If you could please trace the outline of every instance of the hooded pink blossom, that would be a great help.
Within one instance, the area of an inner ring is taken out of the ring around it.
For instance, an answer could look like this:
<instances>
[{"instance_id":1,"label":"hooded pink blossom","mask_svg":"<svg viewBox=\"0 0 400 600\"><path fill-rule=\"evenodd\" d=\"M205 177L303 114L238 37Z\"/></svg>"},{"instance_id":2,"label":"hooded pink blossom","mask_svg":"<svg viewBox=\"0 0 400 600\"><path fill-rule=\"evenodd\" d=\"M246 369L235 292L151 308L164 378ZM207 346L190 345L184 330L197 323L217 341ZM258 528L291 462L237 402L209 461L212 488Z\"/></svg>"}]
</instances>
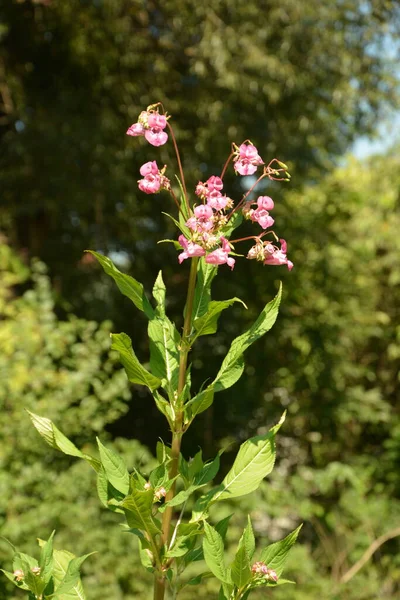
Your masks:
<instances>
[{"instance_id":1,"label":"hooded pink blossom","mask_svg":"<svg viewBox=\"0 0 400 600\"><path fill-rule=\"evenodd\" d=\"M226 195L222 195L220 191L214 190L208 194L207 199L207 204L212 208L217 211L225 209L230 200Z\"/></svg>"},{"instance_id":2,"label":"hooded pink blossom","mask_svg":"<svg viewBox=\"0 0 400 600\"><path fill-rule=\"evenodd\" d=\"M244 175L251 175L255 173L259 165L263 164L263 161L259 155L257 148L253 145L249 143L243 143L239 148L238 154L234 161L234 168L239 174Z\"/></svg>"},{"instance_id":3,"label":"hooded pink blossom","mask_svg":"<svg viewBox=\"0 0 400 600\"><path fill-rule=\"evenodd\" d=\"M187 220L186 225L188 227L193 231L205 232L209 231L214 227L213 216L213 212L211 207L207 205L200 205L194 208L194 216L193 216Z\"/></svg>"},{"instance_id":4,"label":"hooded pink blossom","mask_svg":"<svg viewBox=\"0 0 400 600\"><path fill-rule=\"evenodd\" d=\"M144 135L145 130L143 126L139 123L135 123L130 126L126 132L127 135L137 137L135 136L140 136Z\"/></svg>"},{"instance_id":5,"label":"hooded pink blossom","mask_svg":"<svg viewBox=\"0 0 400 600\"><path fill-rule=\"evenodd\" d=\"M150 112L152 113L148 113L147 122L150 129L155 128L163 130L167 125L167 121L165 115L160 115L159 113L155 112Z\"/></svg>"},{"instance_id":6,"label":"hooded pink blossom","mask_svg":"<svg viewBox=\"0 0 400 600\"><path fill-rule=\"evenodd\" d=\"M210 192L215 191L213 190L221 191L223 187L223 182L221 178L217 176L212 176L207 180L206 184Z\"/></svg>"},{"instance_id":7,"label":"hooded pink blossom","mask_svg":"<svg viewBox=\"0 0 400 600\"><path fill-rule=\"evenodd\" d=\"M281 247L280 249L271 243L267 243L264 248L264 255L265 259L264 261L264 265L282 265L286 264L290 272L293 267L293 262L289 261L286 255L287 251L287 244L284 239L280 239Z\"/></svg>"},{"instance_id":8,"label":"hooded pink blossom","mask_svg":"<svg viewBox=\"0 0 400 600\"><path fill-rule=\"evenodd\" d=\"M268 211L272 210L274 207L274 202L271 197L265 196L262 196L258 197L257 202L258 208Z\"/></svg>"},{"instance_id":9,"label":"hooded pink blossom","mask_svg":"<svg viewBox=\"0 0 400 600\"><path fill-rule=\"evenodd\" d=\"M157 147L163 145L167 142L168 138L168 134L160 128L154 128L150 129L145 129L144 136L148 142L152 145Z\"/></svg>"},{"instance_id":10,"label":"hooded pink blossom","mask_svg":"<svg viewBox=\"0 0 400 600\"><path fill-rule=\"evenodd\" d=\"M157 174L152 174L150 173L142 179L138 181L138 186L141 191L147 194L153 194L159 192L161 188L161 177Z\"/></svg>"},{"instance_id":11,"label":"hooded pink blossom","mask_svg":"<svg viewBox=\"0 0 400 600\"><path fill-rule=\"evenodd\" d=\"M274 219L269 215L268 211L263 209L264 208L257 208L257 209L251 212L250 215L251 220L259 223L260 226L264 229L266 229L270 227L274 224Z\"/></svg>"},{"instance_id":12,"label":"hooded pink blossom","mask_svg":"<svg viewBox=\"0 0 400 600\"><path fill-rule=\"evenodd\" d=\"M205 257L205 261L209 264L215 265L215 266L219 265L226 264L233 270L235 264L235 260L227 254L230 252L230 246L228 241L225 237L221 236L222 247L215 250L210 253Z\"/></svg>"},{"instance_id":13,"label":"hooded pink blossom","mask_svg":"<svg viewBox=\"0 0 400 600\"><path fill-rule=\"evenodd\" d=\"M187 258L205 256L205 250L199 245L191 241L187 240L187 239L183 234L178 237L179 243L185 251L178 255L179 264L180 263Z\"/></svg>"},{"instance_id":14,"label":"hooded pink blossom","mask_svg":"<svg viewBox=\"0 0 400 600\"><path fill-rule=\"evenodd\" d=\"M144 164L140 167L140 174L144 177L150 174L155 175L159 174L159 169L156 161L151 161Z\"/></svg>"}]
</instances>

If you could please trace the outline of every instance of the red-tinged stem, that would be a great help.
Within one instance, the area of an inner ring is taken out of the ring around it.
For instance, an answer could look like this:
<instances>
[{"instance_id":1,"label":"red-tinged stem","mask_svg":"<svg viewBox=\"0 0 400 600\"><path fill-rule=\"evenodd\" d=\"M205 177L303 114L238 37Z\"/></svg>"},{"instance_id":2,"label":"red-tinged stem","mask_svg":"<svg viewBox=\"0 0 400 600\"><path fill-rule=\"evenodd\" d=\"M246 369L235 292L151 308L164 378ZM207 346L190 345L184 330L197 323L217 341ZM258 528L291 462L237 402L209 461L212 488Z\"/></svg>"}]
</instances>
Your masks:
<instances>
[{"instance_id":1,"label":"red-tinged stem","mask_svg":"<svg viewBox=\"0 0 400 600\"><path fill-rule=\"evenodd\" d=\"M224 165L223 169L221 173L220 179L222 180L224 176L228 166L230 162L234 155L234 151L233 153L232 151Z\"/></svg>"},{"instance_id":2,"label":"red-tinged stem","mask_svg":"<svg viewBox=\"0 0 400 600\"><path fill-rule=\"evenodd\" d=\"M198 258L191 259L191 266L188 285L184 324L179 354L179 374L175 410L176 416L173 429L173 434L171 448L171 462L169 470L169 480L174 479L178 473L180 451L183 432L183 401L180 397L185 385L188 356L190 349L189 339L192 328L192 320L195 290L197 272ZM164 544L167 548L170 541L170 530L173 507L167 506L163 514L162 523L161 548ZM166 576L158 571L155 575L154 588L154 600L164 600L166 584ZM175 481L167 494L165 500L167 502L173 498L175 494Z\"/></svg>"},{"instance_id":3,"label":"red-tinged stem","mask_svg":"<svg viewBox=\"0 0 400 600\"><path fill-rule=\"evenodd\" d=\"M181 181L184 192L185 202L188 214L190 213L190 208L188 198L184 174L178 147L172 127L167 120L167 126L169 130L173 143L176 155Z\"/></svg>"},{"instance_id":4,"label":"red-tinged stem","mask_svg":"<svg viewBox=\"0 0 400 600\"><path fill-rule=\"evenodd\" d=\"M241 208L249 194L253 191L260 181L266 177L267 176L264 172L250 188L237 205L238 206L234 207L228 216L227 220L229 221L229 220L234 213L240 208Z\"/></svg>"}]
</instances>

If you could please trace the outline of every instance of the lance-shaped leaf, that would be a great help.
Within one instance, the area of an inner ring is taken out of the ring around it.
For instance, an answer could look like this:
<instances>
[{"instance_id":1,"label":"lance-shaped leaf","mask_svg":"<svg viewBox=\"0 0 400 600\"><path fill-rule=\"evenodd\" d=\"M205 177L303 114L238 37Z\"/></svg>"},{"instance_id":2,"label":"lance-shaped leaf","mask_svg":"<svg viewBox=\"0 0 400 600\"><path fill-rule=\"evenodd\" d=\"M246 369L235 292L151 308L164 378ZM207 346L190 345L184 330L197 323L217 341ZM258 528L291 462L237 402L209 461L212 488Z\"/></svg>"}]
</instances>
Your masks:
<instances>
[{"instance_id":1,"label":"lance-shaped leaf","mask_svg":"<svg viewBox=\"0 0 400 600\"><path fill-rule=\"evenodd\" d=\"M94 251L88 250L89 253L96 257L106 274L113 278L122 294L129 298L134 303L137 308L145 313L148 318L152 318L154 311L144 292L143 285L132 277L119 271L110 259Z\"/></svg>"},{"instance_id":2,"label":"lance-shaped leaf","mask_svg":"<svg viewBox=\"0 0 400 600\"><path fill-rule=\"evenodd\" d=\"M55 590L53 596L55 598L59 598L64 600L64 595L68 594L73 593L75 597L79 588L78 588L80 581L80 568L84 561L90 556L95 553L90 553L83 556L74 558L69 562L66 569L65 574L63 578Z\"/></svg>"},{"instance_id":3,"label":"lance-shaped leaf","mask_svg":"<svg viewBox=\"0 0 400 600\"><path fill-rule=\"evenodd\" d=\"M260 559L266 564L268 568L272 569L277 573L278 577L282 574L289 551L296 541L299 533L302 526L300 525L299 527L283 539L270 545L262 551Z\"/></svg>"},{"instance_id":4,"label":"lance-shaped leaf","mask_svg":"<svg viewBox=\"0 0 400 600\"><path fill-rule=\"evenodd\" d=\"M203 548L204 558L209 569L220 581L227 583L231 582L228 570L226 567L224 560L224 544L221 535L211 526L206 522L204 522L204 531Z\"/></svg>"},{"instance_id":5,"label":"lance-shaped leaf","mask_svg":"<svg viewBox=\"0 0 400 600\"><path fill-rule=\"evenodd\" d=\"M272 471L274 464L276 455L275 446L275 436L284 421L285 413L278 424L274 427L267 434L252 437L241 445L233 465L222 482L221 486L222 488L213 499L213 501L242 496L252 492L258 488L262 480Z\"/></svg>"},{"instance_id":6,"label":"lance-shaped leaf","mask_svg":"<svg viewBox=\"0 0 400 600\"><path fill-rule=\"evenodd\" d=\"M131 341L128 335L124 333L112 334L112 348L118 351L120 355L120 359L126 371L129 380L133 383L145 385L152 391L158 388L161 384L161 380L152 374L143 367L136 356L133 350Z\"/></svg>"},{"instance_id":7,"label":"lance-shaped leaf","mask_svg":"<svg viewBox=\"0 0 400 600\"><path fill-rule=\"evenodd\" d=\"M192 422L196 415L201 413L207 409L213 403L214 393L214 386L212 385L200 392L193 398L184 405L184 412L185 424Z\"/></svg>"},{"instance_id":8,"label":"lance-shaped leaf","mask_svg":"<svg viewBox=\"0 0 400 600\"><path fill-rule=\"evenodd\" d=\"M49 538L42 547L39 562L39 566L41 570L40 574L47 585L52 575L53 567L53 539L55 532L54 530Z\"/></svg>"},{"instance_id":9,"label":"lance-shaped leaf","mask_svg":"<svg viewBox=\"0 0 400 600\"><path fill-rule=\"evenodd\" d=\"M209 303L207 312L200 317L194 320L194 328L196 332L193 338L193 341L202 335L214 334L217 330L218 322L219 317L222 311L229 307L236 302L240 302L247 308L245 304L237 297L223 301L212 301Z\"/></svg>"},{"instance_id":10,"label":"lance-shaped leaf","mask_svg":"<svg viewBox=\"0 0 400 600\"><path fill-rule=\"evenodd\" d=\"M251 578L252 575L251 570L249 558L247 554L246 549L243 543L239 543L239 546L237 551L233 562L231 566L231 575L233 583L240 589L244 587L248 582Z\"/></svg>"},{"instance_id":11,"label":"lance-shaped leaf","mask_svg":"<svg viewBox=\"0 0 400 600\"><path fill-rule=\"evenodd\" d=\"M10 572L3 569L0 569L0 573L1 572L15 585L19 588L24 590L28 592L29 588L23 581L17 581L15 576L13 572Z\"/></svg>"},{"instance_id":12,"label":"lance-shaped leaf","mask_svg":"<svg viewBox=\"0 0 400 600\"><path fill-rule=\"evenodd\" d=\"M159 316L165 316L165 310L166 288L162 276L162 272L160 271L155 282L153 289L153 296L157 302L157 306L156 311Z\"/></svg>"},{"instance_id":13,"label":"lance-shaped leaf","mask_svg":"<svg viewBox=\"0 0 400 600\"><path fill-rule=\"evenodd\" d=\"M233 341L229 350L213 383L216 392L231 387L239 378L243 371L243 354L246 349L271 329L275 322L277 317L281 298L282 287L281 284L278 293L274 299L265 306L257 319L247 332L238 337Z\"/></svg>"},{"instance_id":14,"label":"lance-shaped leaf","mask_svg":"<svg viewBox=\"0 0 400 600\"><path fill-rule=\"evenodd\" d=\"M97 474L97 488L98 496L103 506L114 512L118 512L123 513L123 510L116 504L123 500L124 494L120 492L108 481L106 473L104 467L101 467Z\"/></svg>"},{"instance_id":15,"label":"lance-shaped leaf","mask_svg":"<svg viewBox=\"0 0 400 600\"><path fill-rule=\"evenodd\" d=\"M239 544L243 544L246 550L247 555L250 561L251 561L255 551L255 538L250 518L248 515L248 522L241 539Z\"/></svg>"},{"instance_id":16,"label":"lance-shaped leaf","mask_svg":"<svg viewBox=\"0 0 400 600\"><path fill-rule=\"evenodd\" d=\"M211 481L215 477L218 472L220 464L220 454L218 454L213 461L204 465L202 469L194 475L192 484L187 489L182 491L175 495L173 499L166 503L169 506L176 506L183 503L196 491Z\"/></svg>"},{"instance_id":17,"label":"lance-shaped leaf","mask_svg":"<svg viewBox=\"0 0 400 600\"><path fill-rule=\"evenodd\" d=\"M82 452L58 429L50 419L34 414L33 412L27 411L31 419L33 424L38 432L42 437L51 447L60 451L68 455L84 459L97 471L100 469L100 462L96 459Z\"/></svg>"},{"instance_id":18,"label":"lance-shaped leaf","mask_svg":"<svg viewBox=\"0 0 400 600\"><path fill-rule=\"evenodd\" d=\"M65 550L61 550L53 549L53 571L52 573L55 587L57 587L62 582L67 572L68 566L72 560L76 558L75 555ZM80 579L79 578L70 590L62 595L62 600L86 600L86 596ZM39 539L39 544L42 548L46 542Z\"/></svg>"},{"instance_id":19,"label":"lance-shaped leaf","mask_svg":"<svg viewBox=\"0 0 400 600\"><path fill-rule=\"evenodd\" d=\"M130 495L125 498L121 504L124 510L129 527L139 529L146 532L151 538L155 535L161 533L160 523L152 516L152 510L154 495L154 490L150 489L144 491L133 489Z\"/></svg>"},{"instance_id":20,"label":"lance-shaped leaf","mask_svg":"<svg viewBox=\"0 0 400 600\"><path fill-rule=\"evenodd\" d=\"M172 396L177 387L179 374L179 348L181 340L180 336L173 323L166 317L156 317L149 321L148 330L150 350L150 366L154 374L161 380L166 380L167 384L166 388L170 396Z\"/></svg>"},{"instance_id":21,"label":"lance-shaped leaf","mask_svg":"<svg viewBox=\"0 0 400 600\"><path fill-rule=\"evenodd\" d=\"M193 308L193 321L203 316L207 311L211 296L211 284L217 272L217 267L211 265L207 263L202 259L200 259L198 265L197 277Z\"/></svg>"},{"instance_id":22,"label":"lance-shaped leaf","mask_svg":"<svg viewBox=\"0 0 400 600\"><path fill-rule=\"evenodd\" d=\"M98 444L101 462L105 472L107 479L111 484L112 486L125 495L129 493L129 474L124 461L115 451L107 448L102 444L97 437L97 444Z\"/></svg>"}]
</instances>

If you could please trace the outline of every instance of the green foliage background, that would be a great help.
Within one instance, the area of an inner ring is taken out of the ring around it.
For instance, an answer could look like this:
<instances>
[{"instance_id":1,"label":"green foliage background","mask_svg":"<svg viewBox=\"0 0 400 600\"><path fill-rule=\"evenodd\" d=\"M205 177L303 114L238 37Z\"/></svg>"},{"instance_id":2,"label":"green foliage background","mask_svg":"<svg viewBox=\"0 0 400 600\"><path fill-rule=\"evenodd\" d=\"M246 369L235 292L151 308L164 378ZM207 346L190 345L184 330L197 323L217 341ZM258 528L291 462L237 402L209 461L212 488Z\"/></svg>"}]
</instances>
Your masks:
<instances>
[{"instance_id":1,"label":"green foliage background","mask_svg":"<svg viewBox=\"0 0 400 600\"><path fill-rule=\"evenodd\" d=\"M278 437L278 465L256 496L234 503L215 510L215 521L234 511L228 542L233 548L250 510L259 545L280 538L304 520L298 546L292 550L287 575L299 584L272 591L276 599L393 600L400 594L399 537L388 540L347 584L340 580L377 538L400 527L400 452L399 387L400 340L399 149L361 163L350 157L338 160L355 137L373 130L386 107L398 103L396 73L387 49L400 25L398 5L390 1L298 2L294 0L231 3L213 0L204 6L183 0L141 3L118 0L53 2L10 1L0 7L0 223L4 232L0 249L0 533L27 552L34 552L36 535L44 538L57 528L56 544L77 554L98 551L83 567L88 598L150 598L149 581L139 565L135 539L119 530L118 517L99 508L93 475L87 465L48 450L31 426L25 408L49 417L80 447L91 449L96 435L115 444L130 465L150 469L158 436L168 442L168 431L143 390L129 386L110 346L109 331L130 333L141 356L146 356L145 324L95 265L81 256L85 246L113 254L121 267L151 288L160 267L168 284L170 315L179 328L187 265L178 268L173 246L156 246L156 239L175 235L161 213L165 197L148 198L135 192L139 165L149 159L174 164L169 145L156 150L123 136L126 128L147 104L161 99L173 116L191 184L219 170L233 141L251 137L264 157L276 155L291 165L294 184L264 190L275 198L277 231L286 238L295 267L291 273L238 260L233 274L222 268L214 289L217 300L239 295L250 309L235 305L221 317L221 332L201 339L193 358L193 378L202 381L206 372L214 373L232 338L240 333L274 294L278 279L283 279L284 296L278 321L266 338L248 352L246 375L233 389L219 395L213 407L198 419L182 449L190 457L203 445L207 459L223 446L233 444L222 457L227 471L239 443L248 436L264 432L287 408L288 418ZM0 598L14 598L15 591L1 578ZM195 593L204 598L217 595L210 581ZM9 567L9 549L0 541L0 564ZM240 195L237 179L229 178L232 194Z\"/></svg>"}]
</instances>

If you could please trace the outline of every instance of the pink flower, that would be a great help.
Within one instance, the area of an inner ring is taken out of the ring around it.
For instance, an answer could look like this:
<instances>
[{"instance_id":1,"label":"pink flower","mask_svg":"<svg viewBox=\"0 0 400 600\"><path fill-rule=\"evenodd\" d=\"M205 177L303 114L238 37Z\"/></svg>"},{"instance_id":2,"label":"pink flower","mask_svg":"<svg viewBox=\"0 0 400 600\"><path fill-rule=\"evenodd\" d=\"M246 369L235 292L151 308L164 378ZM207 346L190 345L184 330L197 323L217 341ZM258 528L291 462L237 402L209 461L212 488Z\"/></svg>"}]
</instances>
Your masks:
<instances>
[{"instance_id":1,"label":"pink flower","mask_svg":"<svg viewBox=\"0 0 400 600\"><path fill-rule=\"evenodd\" d=\"M257 200L257 204L260 209L263 209L269 211L273 209L274 207L274 202L271 197L265 196L260 196Z\"/></svg>"},{"instance_id":2,"label":"pink flower","mask_svg":"<svg viewBox=\"0 0 400 600\"><path fill-rule=\"evenodd\" d=\"M178 237L179 243L184 250L178 257L179 263L188 258L204 256L206 251L199 245L191 241L187 240L187 238L183 234Z\"/></svg>"},{"instance_id":3,"label":"pink flower","mask_svg":"<svg viewBox=\"0 0 400 600\"><path fill-rule=\"evenodd\" d=\"M257 208L256 210L252 211L251 210L250 216L251 220L259 223L262 228L266 229L270 227L274 224L274 219L269 215L268 211L263 209L264 208Z\"/></svg>"},{"instance_id":4,"label":"pink flower","mask_svg":"<svg viewBox=\"0 0 400 600\"><path fill-rule=\"evenodd\" d=\"M278 577L276 572L272 569L267 569L266 578L267 580L276 582L278 581Z\"/></svg>"},{"instance_id":5,"label":"pink flower","mask_svg":"<svg viewBox=\"0 0 400 600\"><path fill-rule=\"evenodd\" d=\"M237 152L236 157L234 160L234 167L237 172L242 175L251 175L255 173L259 165L263 164L263 161L259 155L257 148L253 144L244 142L239 148Z\"/></svg>"},{"instance_id":6,"label":"pink flower","mask_svg":"<svg viewBox=\"0 0 400 600\"><path fill-rule=\"evenodd\" d=\"M144 135L145 130L143 126L139 123L135 123L130 126L126 132L127 135L137 137L135 136L140 136Z\"/></svg>"},{"instance_id":7,"label":"pink flower","mask_svg":"<svg viewBox=\"0 0 400 600\"><path fill-rule=\"evenodd\" d=\"M147 194L153 194L159 192L161 188L161 177L157 174L158 175L152 174L148 174L142 179L138 181L138 186L141 191Z\"/></svg>"},{"instance_id":8,"label":"pink flower","mask_svg":"<svg viewBox=\"0 0 400 600\"><path fill-rule=\"evenodd\" d=\"M201 199L205 199L206 198L208 193L208 189L207 184L199 181L197 185L195 190L195 194L201 198Z\"/></svg>"},{"instance_id":9,"label":"pink flower","mask_svg":"<svg viewBox=\"0 0 400 600\"><path fill-rule=\"evenodd\" d=\"M216 176L212 176L207 180L206 184L208 188L209 191L211 192L215 190L219 191L222 190L223 186L223 182L220 177Z\"/></svg>"},{"instance_id":10,"label":"pink flower","mask_svg":"<svg viewBox=\"0 0 400 600\"><path fill-rule=\"evenodd\" d=\"M144 164L140 167L140 174L144 177L150 174L155 175L159 174L159 169L157 165L156 161L151 161Z\"/></svg>"},{"instance_id":11,"label":"pink flower","mask_svg":"<svg viewBox=\"0 0 400 600\"><path fill-rule=\"evenodd\" d=\"M257 561L257 562L253 564L251 570L253 573L260 574L266 574L268 570L268 569L264 562L260 561Z\"/></svg>"},{"instance_id":12,"label":"pink flower","mask_svg":"<svg viewBox=\"0 0 400 600\"><path fill-rule=\"evenodd\" d=\"M226 195L223 196L219 190L213 190L208 194L207 199L207 204L212 208L218 211L225 209L230 200Z\"/></svg>"},{"instance_id":13,"label":"pink flower","mask_svg":"<svg viewBox=\"0 0 400 600\"><path fill-rule=\"evenodd\" d=\"M197 219L208 219L212 218L213 214L212 208L210 206L206 205L200 205L195 207L194 212L195 215Z\"/></svg>"},{"instance_id":14,"label":"pink flower","mask_svg":"<svg viewBox=\"0 0 400 600\"><path fill-rule=\"evenodd\" d=\"M168 134L159 128L153 128L151 129L145 129L144 135L147 141L152 145L157 147L163 145L167 142L168 138Z\"/></svg>"},{"instance_id":15,"label":"pink flower","mask_svg":"<svg viewBox=\"0 0 400 600\"><path fill-rule=\"evenodd\" d=\"M166 117L156 112L150 112L152 113L148 113L147 122L148 123L148 127L152 129L154 128L164 130L167 124L167 122Z\"/></svg>"},{"instance_id":16,"label":"pink flower","mask_svg":"<svg viewBox=\"0 0 400 600\"><path fill-rule=\"evenodd\" d=\"M280 239L281 246L280 250L277 246L275 246L270 242L265 245L264 250L264 255L265 259L264 261L264 265L282 265L286 264L290 272L293 267L293 262L289 261L286 255L287 249L287 244L284 239Z\"/></svg>"},{"instance_id":17,"label":"pink flower","mask_svg":"<svg viewBox=\"0 0 400 600\"><path fill-rule=\"evenodd\" d=\"M235 260L227 254L230 252L230 246L228 240L222 236L221 237L222 247L215 250L210 253L205 257L205 261L209 264L216 265L228 264L232 269L234 268Z\"/></svg>"}]
</instances>

